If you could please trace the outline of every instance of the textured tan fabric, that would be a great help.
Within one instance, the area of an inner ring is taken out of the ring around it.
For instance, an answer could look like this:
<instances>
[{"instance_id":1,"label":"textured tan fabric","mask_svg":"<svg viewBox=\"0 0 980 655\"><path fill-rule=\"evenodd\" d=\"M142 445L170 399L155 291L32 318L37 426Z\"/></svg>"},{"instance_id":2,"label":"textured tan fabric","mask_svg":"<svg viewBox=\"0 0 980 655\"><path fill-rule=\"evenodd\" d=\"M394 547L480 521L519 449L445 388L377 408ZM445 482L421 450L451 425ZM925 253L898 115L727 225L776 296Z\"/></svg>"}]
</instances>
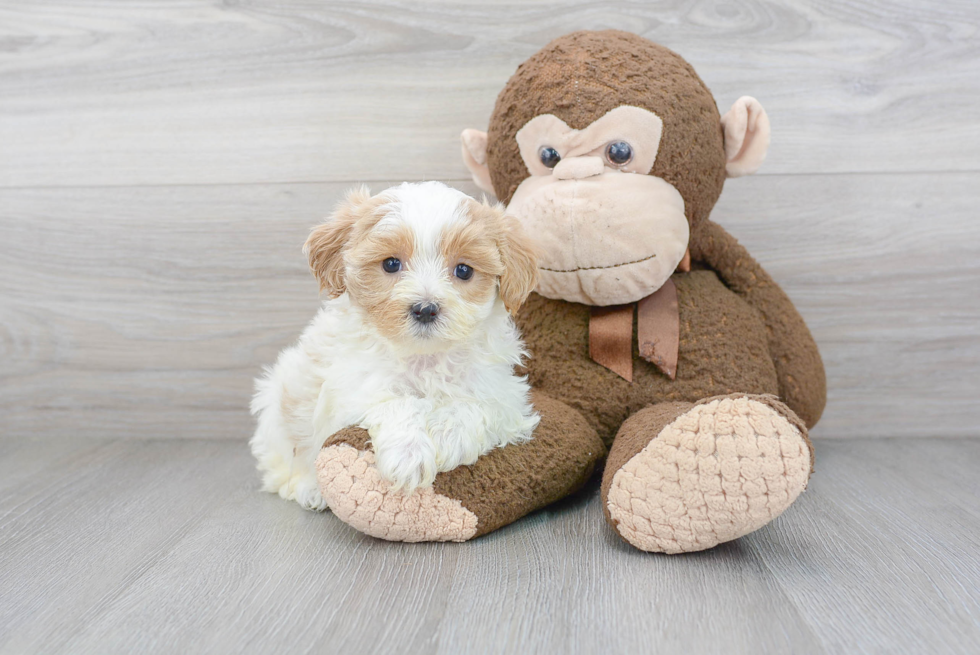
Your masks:
<instances>
[{"instance_id":1,"label":"textured tan fabric","mask_svg":"<svg viewBox=\"0 0 980 655\"><path fill-rule=\"evenodd\" d=\"M610 461L603 486L603 503L609 522L624 539L641 550L671 553L703 550L752 532L780 515L806 487L811 467L811 452L804 431L772 404L747 397L726 397L695 405L685 411L677 405L668 406L666 414L681 409L681 413L663 427L649 443L617 469ZM623 425L623 430L640 436L663 419L665 412L652 408L652 418L640 412ZM621 446L618 438L613 452Z\"/></svg>"},{"instance_id":2,"label":"textured tan fabric","mask_svg":"<svg viewBox=\"0 0 980 655\"><path fill-rule=\"evenodd\" d=\"M464 508L459 501L436 493L431 487L418 489L411 496L392 492L390 483L381 477L375 465L375 454L370 451L359 451L352 446L343 443L323 448L316 461L321 492L332 512L343 521L359 531L378 538L394 541L416 542L425 541L466 541L476 534L478 521L476 515Z\"/></svg>"}]
</instances>

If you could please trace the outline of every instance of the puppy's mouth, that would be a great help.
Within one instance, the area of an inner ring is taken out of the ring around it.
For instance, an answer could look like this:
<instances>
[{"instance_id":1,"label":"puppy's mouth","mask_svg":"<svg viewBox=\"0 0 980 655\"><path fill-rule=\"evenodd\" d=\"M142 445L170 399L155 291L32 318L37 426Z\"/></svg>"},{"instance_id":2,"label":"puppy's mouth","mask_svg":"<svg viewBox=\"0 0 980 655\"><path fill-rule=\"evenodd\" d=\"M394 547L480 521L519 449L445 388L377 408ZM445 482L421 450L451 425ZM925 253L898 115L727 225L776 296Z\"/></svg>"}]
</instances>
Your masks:
<instances>
[{"instance_id":1,"label":"puppy's mouth","mask_svg":"<svg viewBox=\"0 0 980 655\"><path fill-rule=\"evenodd\" d=\"M413 321L410 330L413 337L421 339L429 339L435 336L441 322L437 320L429 323L423 324Z\"/></svg>"}]
</instances>

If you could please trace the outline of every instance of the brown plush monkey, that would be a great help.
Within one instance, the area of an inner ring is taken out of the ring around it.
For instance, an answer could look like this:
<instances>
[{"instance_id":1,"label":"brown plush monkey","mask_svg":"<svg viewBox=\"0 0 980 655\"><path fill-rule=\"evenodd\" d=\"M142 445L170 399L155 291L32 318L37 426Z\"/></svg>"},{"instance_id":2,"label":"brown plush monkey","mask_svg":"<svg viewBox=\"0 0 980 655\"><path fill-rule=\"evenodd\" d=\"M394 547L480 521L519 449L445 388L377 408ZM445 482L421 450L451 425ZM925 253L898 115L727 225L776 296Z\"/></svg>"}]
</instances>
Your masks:
<instances>
[{"instance_id":1,"label":"brown plush monkey","mask_svg":"<svg viewBox=\"0 0 980 655\"><path fill-rule=\"evenodd\" d=\"M705 549L756 530L783 512L805 488L814 458L806 430L817 422L825 404L825 375L816 345L789 299L743 247L708 217L726 178L753 173L764 159L769 140L769 121L759 102L743 96L722 118L712 96L690 65L672 51L625 32L577 32L555 40L520 66L498 97L488 132L463 131L463 157L479 187L496 194L542 243L541 283L518 317L531 356L528 369L542 421L531 443L494 450L473 465L439 475L432 489L408 498L391 492L363 456L370 449L366 432L351 427L328 439L318 461L323 492L334 512L356 528L379 537L401 540L465 540L500 527L581 487L609 448L600 491L607 521L626 541L643 550L673 553Z\"/></svg>"}]
</instances>

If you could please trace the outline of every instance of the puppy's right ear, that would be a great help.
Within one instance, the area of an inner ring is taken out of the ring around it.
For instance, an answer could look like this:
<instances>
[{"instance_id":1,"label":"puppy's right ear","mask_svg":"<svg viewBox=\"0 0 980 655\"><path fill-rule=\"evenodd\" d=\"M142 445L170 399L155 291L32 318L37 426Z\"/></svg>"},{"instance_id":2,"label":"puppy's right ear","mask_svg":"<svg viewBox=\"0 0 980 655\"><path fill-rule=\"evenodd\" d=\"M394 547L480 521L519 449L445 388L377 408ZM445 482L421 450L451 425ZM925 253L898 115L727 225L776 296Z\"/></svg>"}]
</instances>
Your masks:
<instances>
[{"instance_id":1,"label":"puppy's right ear","mask_svg":"<svg viewBox=\"0 0 980 655\"><path fill-rule=\"evenodd\" d=\"M325 223L313 229L304 246L303 251L308 257L311 272L318 279L321 293L325 291L330 298L335 298L346 292L345 275L344 249L349 241L352 230L371 198L368 188L362 186L351 190Z\"/></svg>"},{"instance_id":2,"label":"puppy's right ear","mask_svg":"<svg viewBox=\"0 0 980 655\"><path fill-rule=\"evenodd\" d=\"M501 218L503 238L500 247L504 271L500 277L499 286L500 295L508 312L514 316L537 285L539 279L538 264L539 251L536 244L523 228L519 220L502 212Z\"/></svg>"}]
</instances>

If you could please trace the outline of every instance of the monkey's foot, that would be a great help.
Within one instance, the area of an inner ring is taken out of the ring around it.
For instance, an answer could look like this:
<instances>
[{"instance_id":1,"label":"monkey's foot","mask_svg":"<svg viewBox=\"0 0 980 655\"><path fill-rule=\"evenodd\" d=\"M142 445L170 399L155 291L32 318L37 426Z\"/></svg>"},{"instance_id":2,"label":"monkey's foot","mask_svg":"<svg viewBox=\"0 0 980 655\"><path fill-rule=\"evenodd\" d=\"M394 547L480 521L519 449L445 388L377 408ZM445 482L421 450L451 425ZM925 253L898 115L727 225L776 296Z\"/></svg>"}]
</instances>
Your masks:
<instances>
[{"instance_id":1,"label":"monkey's foot","mask_svg":"<svg viewBox=\"0 0 980 655\"><path fill-rule=\"evenodd\" d=\"M375 454L370 450L362 450L342 440L327 443L319 455L316 464L321 492L331 510L342 520L359 531L372 536L393 541L417 542L422 541L465 541L476 535L478 520L476 515L462 506L459 501L436 493L432 487L421 488L408 495L392 490L392 485L380 475L375 465Z\"/></svg>"},{"instance_id":2,"label":"monkey's foot","mask_svg":"<svg viewBox=\"0 0 980 655\"><path fill-rule=\"evenodd\" d=\"M788 407L771 396L735 394L705 400L698 403L663 403L642 410L624 422L611 448L602 483L602 502L608 523L629 543L644 551L672 553L699 551L753 532L776 518L793 503L806 486L812 466L812 451L805 426Z\"/></svg>"},{"instance_id":3,"label":"monkey's foot","mask_svg":"<svg viewBox=\"0 0 980 655\"><path fill-rule=\"evenodd\" d=\"M377 470L367 431L352 427L339 431L326 441L316 461L319 484L324 500L336 516L360 532L390 541L465 541L508 524L575 491L589 479L598 460L605 456L605 449L596 433L579 413L560 402L534 393L532 400L542 419L530 441L491 450L474 464L438 474L433 485L407 494L394 490Z\"/></svg>"}]
</instances>

